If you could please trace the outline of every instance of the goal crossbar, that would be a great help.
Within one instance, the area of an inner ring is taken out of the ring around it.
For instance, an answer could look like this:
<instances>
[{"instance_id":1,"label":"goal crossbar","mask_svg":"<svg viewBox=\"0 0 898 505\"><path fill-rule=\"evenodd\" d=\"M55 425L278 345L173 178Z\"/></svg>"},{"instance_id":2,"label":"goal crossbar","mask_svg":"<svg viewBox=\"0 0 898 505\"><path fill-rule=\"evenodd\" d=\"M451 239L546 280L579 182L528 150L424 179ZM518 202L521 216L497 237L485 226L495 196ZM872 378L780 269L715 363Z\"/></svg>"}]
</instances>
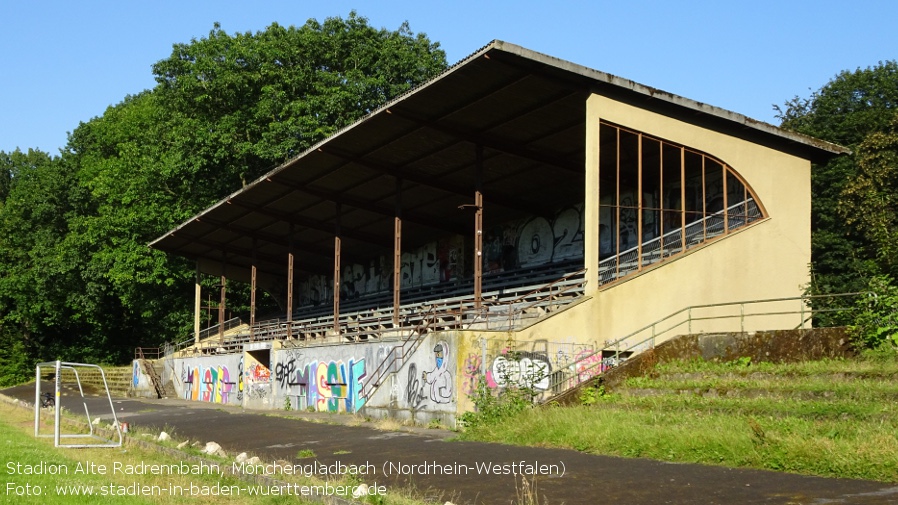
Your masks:
<instances>
[{"instance_id":1,"label":"goal crossbar","mask_svg":"<svg viewBox=\"0 0 898 505\"><path fill-rule=\"evenodd\" d=\"M123 436L120 424L117 420L107 381L103 370L99 365L57 361L51 362L38 363L36 367L34 429L36 437L54 437L55 447L84 448L122 447L123 442ZM95 433L93 424L78 372L78 368L95 368L99 370L112 416L113 425L118 441L111 440ZM61 370L71 370L74 374L84 409L89 432L85 434L61 434L61 404ZM41 374L42 368L52 367L55 371L54 384L54 429L52 434L40 434L41 392ZM92 439L98 443L61 443L62 438L69 439Z\"/></svg>"}]
</instances>

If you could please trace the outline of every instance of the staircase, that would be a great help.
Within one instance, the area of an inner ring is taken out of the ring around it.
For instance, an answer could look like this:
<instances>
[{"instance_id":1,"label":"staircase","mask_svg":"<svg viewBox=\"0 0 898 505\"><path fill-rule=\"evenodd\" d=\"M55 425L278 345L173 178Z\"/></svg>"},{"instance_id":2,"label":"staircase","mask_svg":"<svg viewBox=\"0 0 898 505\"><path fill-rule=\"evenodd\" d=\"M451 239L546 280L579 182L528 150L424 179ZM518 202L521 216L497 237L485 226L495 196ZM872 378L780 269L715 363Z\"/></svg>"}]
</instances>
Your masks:
<instances>
[{"instance_id":1,"label":"staircase","mask_svg":"<svg viewBox=\"0 0 898 505\"><path fill-rule=\"evenodd\" d=\"M549 378L549 394L542 399L546 402L564 402L581 387L601 381L608 383L603 376L610 370L623 366L637 369L637 373L648 369L660 359L670 359L677 353L689 352L698 354L682 354L682 358L707 358L709 353L722 353L718 357L722 359L749 355L754 361L784 359L814 359L833 358L843 355L848 338L840 328L808 328L810 321L819 314L852 311L858 297L868 296L868 292L808 296L701 305L686 307L619 338L606 341L592 352L581 356L566 367L552 372ZM792 328L745 333L747 319L752 321L750 326L757 327L764 324L765 318L772 318L779 325L783 324L783 315L793 320ZM733 328L731 333L701 333L703 324L709 321L726 324ZM722 335L726 343L712 344L708 342ZM792 355L777 358L785 349L792 350Z\"/></svg>"},{"instance_id":2,"label":"staircase","mask_svg":"<svg viewBox=\"0 0 898 505\"><path fill-rule=\"evenodd\" d=\"M359 396L367 402L389 374L397 372L402 368L406 358L413 355L420 346L423 339L437 322L442 320L439 316L439 307L435 306L426 314L421 323L411 330L409 334L403 339L401 344L393 347L384 359L361 386Z\"/></svg>"},{"instance_id":3,"label":"staircase","mask_svg":"<svg viewBox=\"0 0 898 505\"><path fill-rule=\"evenodd\" d=\"M159 348L147 349L146 351L142 348L138 347L135 351L135 359L137 359L143 373L150 379L157 398L172 397L177 396L172 384L165 384L160 374L156 369L155 362L161 357ZM147 354L153 357L153 359L148 359Z\"/></svg>"}]
</instances>

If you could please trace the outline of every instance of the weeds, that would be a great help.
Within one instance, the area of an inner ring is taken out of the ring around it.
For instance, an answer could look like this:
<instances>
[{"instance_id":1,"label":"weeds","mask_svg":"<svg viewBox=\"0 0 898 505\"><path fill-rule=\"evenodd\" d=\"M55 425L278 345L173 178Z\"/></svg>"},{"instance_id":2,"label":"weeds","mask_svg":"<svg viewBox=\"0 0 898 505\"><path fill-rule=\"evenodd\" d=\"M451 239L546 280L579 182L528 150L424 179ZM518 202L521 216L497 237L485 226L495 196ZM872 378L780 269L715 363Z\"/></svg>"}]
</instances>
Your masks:
<instances>
[{"instance_id":1,"label":"weeds","mask_svg":"<svg viewBox=\"0 0 898 505\"><path fill-rule=\"evenodd\" d=\"M856 347L860 349L871 349L890 350L893 354L898 348L898 286L893 285L892 280L886 276L878 276L870 280L869 288L874 294L862 298L856 303L854 325L849 327Z\"/></svg>"},{"instance_id":2,"label":"weeds","mask_svg":"<svg viewBox=\"0 0 898 505\"><path fill-rule=\"evenodd\" d=\"M640 378L627 384L633 391L606 395L599 389L585 389L581 394L582 406L525 409L489 424L473 425L461 438L536 446L569 448L592 453L777 470L825 476L898 482L898 358L893 354L867 352L857 360L831 360L793 364L680 362L659 366L657 378ZM706 395L708 388L716 388L713 395Z\"/></svg>"},{"instance_id":3,"label":"weeds","mask_svg":"<svg viewBox=\"0 0 898 505\"><path fill-rule=\"evenodd\" d=\"M548 370L537 368L525 372L511 368L503 368L497 381L504 386L494 392L489 386L487 380L482 376L478 378L474 392L470 397L475 406L475 412L464 412L460 417L460 422L464 427L473 428L492 425L514 416L532 407L539 393L534 386L546 378ZM506 356L514 362L519 358L514 353L510 353Z\"/></svg>"},{"instance_id":4,"label":"weeds","mask_svg":"<svg viewBox=\"0 0 898 505\"><path fill-rule=\"evenodd\" d=\"M603 385L596 386L590 386L582 388L579 398L580 405L589 406L594 405L600 402L602 398L606 396L607 394Z\"/></svg>"}]
</instances>

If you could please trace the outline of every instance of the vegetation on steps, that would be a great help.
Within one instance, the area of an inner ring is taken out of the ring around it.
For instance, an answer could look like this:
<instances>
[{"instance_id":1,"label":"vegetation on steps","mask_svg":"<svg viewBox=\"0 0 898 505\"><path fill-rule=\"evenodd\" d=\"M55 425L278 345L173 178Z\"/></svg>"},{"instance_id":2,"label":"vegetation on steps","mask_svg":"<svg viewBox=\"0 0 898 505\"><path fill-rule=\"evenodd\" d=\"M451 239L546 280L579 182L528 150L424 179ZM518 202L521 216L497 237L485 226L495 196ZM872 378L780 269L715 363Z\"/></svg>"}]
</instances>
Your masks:
<instances>
[{"instance_id":1,"label":"vegetation on steps","mask_svg":"<svg viewBox=\"0 0 898 505\"><path fill-rule=\"evenodd\" d=\"M898 368L898 356L892 351L864 354L862 358L786 364L752 363L747 360L725 363L693 361L659 365L649 377L630 378L622 390L613 394L594 388L583 391L580 406L522 409L515 414L470 425L462 438L524 445L570 448L590 453L777 470L833 477L844 477L898 482Z\"/></svg>"}]
</instances>

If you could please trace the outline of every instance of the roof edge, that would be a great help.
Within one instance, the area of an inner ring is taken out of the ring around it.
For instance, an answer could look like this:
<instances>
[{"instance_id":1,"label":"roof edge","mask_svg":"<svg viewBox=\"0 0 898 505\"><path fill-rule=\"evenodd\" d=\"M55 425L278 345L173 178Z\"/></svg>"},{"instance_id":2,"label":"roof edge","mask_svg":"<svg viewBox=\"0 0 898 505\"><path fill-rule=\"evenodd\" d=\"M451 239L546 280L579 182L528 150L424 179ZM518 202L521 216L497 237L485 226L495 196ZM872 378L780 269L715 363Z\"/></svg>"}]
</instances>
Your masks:
<instances>
[{"instance_id":1,"label":"roof edge","mask_svg":"<svg viewBox=\"0 0 898 505\"><path fill-rule=\"evenodd\" d=\"M597 70L500 40L493 40L485 49L496 49L579 75L602 83L607 84L654 99L662 100L671 104L731 122L768 134L776 136L836 155L851 153L850 149L814 137L783 129L765 122L753 119L738 113L725 109L690 99L611 74Z\"/></svg>"}]
</instances>

